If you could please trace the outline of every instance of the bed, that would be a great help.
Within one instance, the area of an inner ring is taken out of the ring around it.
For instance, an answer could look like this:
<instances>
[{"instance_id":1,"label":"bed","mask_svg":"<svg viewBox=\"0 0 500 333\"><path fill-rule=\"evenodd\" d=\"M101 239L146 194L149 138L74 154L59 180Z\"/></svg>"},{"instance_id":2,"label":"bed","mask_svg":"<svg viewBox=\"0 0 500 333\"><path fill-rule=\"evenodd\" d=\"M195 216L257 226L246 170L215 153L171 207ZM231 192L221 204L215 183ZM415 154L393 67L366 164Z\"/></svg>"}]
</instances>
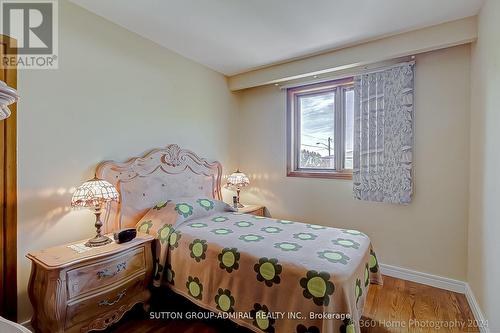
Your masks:
<instances>
[{"instance_id":1,"label":"bed","mask_svg":"<svg viewBox=\"0 0 500 333\"><path fill-rule=\"evenodd\" d=\"M222 167L219 162L210 161L176 145L169 145L165 148L154 150L140 158L133 158L124 163L109 161L98 166L96 175L114 184L122 196L120 202L111 204L104 212L106 232L132 226L157 238L155 285L166 284L170 289L213 313L216 318L227 318L256 332L288 332L307 333L360 332L359 322L370 283L382 283L377 259L368 236L356 230L341 229L243 214L233 211L230 206L221 202Z\"/></svg>"}]
</instances>

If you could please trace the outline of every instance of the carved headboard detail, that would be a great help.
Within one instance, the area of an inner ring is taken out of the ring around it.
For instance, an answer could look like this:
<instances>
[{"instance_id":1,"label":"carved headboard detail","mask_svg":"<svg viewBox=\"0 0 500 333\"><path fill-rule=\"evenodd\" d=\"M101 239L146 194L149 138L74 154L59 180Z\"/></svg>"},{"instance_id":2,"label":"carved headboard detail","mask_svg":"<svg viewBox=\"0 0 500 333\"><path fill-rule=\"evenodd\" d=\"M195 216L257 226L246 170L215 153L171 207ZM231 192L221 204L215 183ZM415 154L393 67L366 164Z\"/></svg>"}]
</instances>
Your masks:
<instances>
[{"instance_id":1,"label":"carved headboard detail","mask_svg":"<svg viewBox=\"0 0 500 333\"><path fill-rule=\"evenodd\" d=\"M203 196L221 200L221 188L222 166L218 161L210 161L200 157L192 151L181 149L178 145L170 144L166 148L153 150L142 157L135 157L124 163L109 161L100 163L96 170L96 176L106 180L115 185L120 194L120 202L110 204L103 215L104 231L109 232L122 228L133 227L146 212L157 203L174 198L193 196Z\"/></svg>"}]
</instances>

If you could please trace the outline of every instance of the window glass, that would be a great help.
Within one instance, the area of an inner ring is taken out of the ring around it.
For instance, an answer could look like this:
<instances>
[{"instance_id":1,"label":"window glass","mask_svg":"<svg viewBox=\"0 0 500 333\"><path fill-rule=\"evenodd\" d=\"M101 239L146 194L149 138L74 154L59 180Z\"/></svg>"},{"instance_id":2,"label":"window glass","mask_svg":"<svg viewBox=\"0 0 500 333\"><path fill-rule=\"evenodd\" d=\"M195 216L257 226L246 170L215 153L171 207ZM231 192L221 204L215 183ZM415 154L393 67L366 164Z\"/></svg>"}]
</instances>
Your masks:
<instances>
[{"instance_id":1,"label":"window glass","mask_svg":"<svg viewBox=\"0 0 500 333\"><path fill-rule=\"evenodd\" d=\"M308 95L299 96L300 136L300 149L299 168L316 169L335 169L334 155L335 101L335 93L332 91Z\"/></svg>"},{"instance_id":2,"label":"window glass","mask_svg":"<svg viewBox=\"0 0 500 333\"><path fill-rule=\"evenodd\" d=\"M287 176L295 177L352 179L353 158L354 106L353 77L347 77L341 79L294 87L287 89Z\"/></svg>"}]
</instances>

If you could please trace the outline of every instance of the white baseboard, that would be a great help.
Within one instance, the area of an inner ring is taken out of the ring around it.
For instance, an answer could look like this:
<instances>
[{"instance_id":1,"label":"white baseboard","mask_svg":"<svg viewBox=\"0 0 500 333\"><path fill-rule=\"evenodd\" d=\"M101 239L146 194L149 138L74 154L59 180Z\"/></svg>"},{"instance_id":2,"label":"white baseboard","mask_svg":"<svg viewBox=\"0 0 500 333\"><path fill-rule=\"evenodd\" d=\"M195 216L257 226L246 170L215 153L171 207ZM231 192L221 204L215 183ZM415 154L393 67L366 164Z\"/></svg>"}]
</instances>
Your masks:
<instances>
[{"instance_id":1,"label":"white baseboard","mask_svg":"<svg viewBox=\"0 0 500 333\"><path fill-rule=\"evenodd\" d=\"M466 290L465 295L467 299L467 300L477 322L480 327L480 332L483 333L489 333L491 332L489 328L487 326L487 322L483 313L481 310L473 292L468 283L464 283L466 284ZM482 327L483 325L487 327Z\"/></svg>"},{"instance_id":2,"label":"white baseboard","mask_svg":"<svg viewBox=\"0 0 500 333\"><path fill-rule=\"evenodd\" d=\"M469 304L471 310L480 328L480 333L490 333L489 327L482 327L481 323L486 323L484 315L480 308L469 284L466 282L430 274L399 267L384 264L380 264L381 273L388 276L418 283L442 289L464 294Z\"/></svg>"},{"instance_id":3,"label":"white baseboard","mask_svg":"<svg viewBox=\"0 0 500 333\"><path fill-rule=\"evenodd\" d=\"M459 293L465 294L466 290L466 283L462 281L452 279L421 272L416 271L394 266L384 264L380 264L382 274L393 277L426 285Z\"/></svg>"}]
</instances>

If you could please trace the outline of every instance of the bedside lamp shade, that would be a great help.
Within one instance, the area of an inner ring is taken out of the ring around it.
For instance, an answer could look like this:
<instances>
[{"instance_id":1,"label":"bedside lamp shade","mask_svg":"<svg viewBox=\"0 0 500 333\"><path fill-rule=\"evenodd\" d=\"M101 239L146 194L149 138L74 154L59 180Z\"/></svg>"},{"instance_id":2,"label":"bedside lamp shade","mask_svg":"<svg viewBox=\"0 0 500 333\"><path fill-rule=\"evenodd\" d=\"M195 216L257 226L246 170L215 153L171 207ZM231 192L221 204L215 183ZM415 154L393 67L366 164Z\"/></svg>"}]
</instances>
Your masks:
<instances>
[{"instance_id":1,"label":"bedside lamp shade","mask_svg":"<svg viewBox=\"0 0 500 333\"><path fill-rule=\"evenodd\" d=\"M111 201L118 201L119 195L115 187L110 183L104 180L96 178L84 182L81 186L79 186L76 190L73 195L71 203L72 207L87 207L91 208L102 205L103 203Z\"/></svg>"},{"instance_id":2,"label":"bedside lamp shade","mask_svg":"<svg viewBox=\"0 0 500 333\"><path fill-rule=\"evenodd\" d=\"M96 177L87 181L77 188L73 195L71 203L71 207L85 207L92 208L96 217L95 225L97 233L95 237L89 240L85 245L90 247L94 247L108 244L112 242L111 238L102 235L101 228L103 224L100 218L102 205L107 202L119 200L119 195L115 187L110 183L104 180L98 179Z\"/></svg>"},{"instance_id":3,"label":"bedside lamp shade","mask_svg":"<svg viewBox=\"0 0 500 333\"><path fill-rule=\"evenodd\" d=\"M238 170L237 171L230 175L227 180L227 184L230 186L233 186L237 188L248 186L250 182L248 177L243 173Z\"/></svg>"},{"instance_id":4,"label":"bedside lamp shade","mask_svg":"<svg viewBox=\"0 0 500 333\"><path fill-rule=\"evenodd\" d=\"M240 208L244 207L240 202L240 191L242 187L244 187L248 186L250 182L248 177L238 169L238 170L229 176L227 180L227 185L231 187L235 187L237 192L237 207Z\"/></svg>"}]
</instances>

